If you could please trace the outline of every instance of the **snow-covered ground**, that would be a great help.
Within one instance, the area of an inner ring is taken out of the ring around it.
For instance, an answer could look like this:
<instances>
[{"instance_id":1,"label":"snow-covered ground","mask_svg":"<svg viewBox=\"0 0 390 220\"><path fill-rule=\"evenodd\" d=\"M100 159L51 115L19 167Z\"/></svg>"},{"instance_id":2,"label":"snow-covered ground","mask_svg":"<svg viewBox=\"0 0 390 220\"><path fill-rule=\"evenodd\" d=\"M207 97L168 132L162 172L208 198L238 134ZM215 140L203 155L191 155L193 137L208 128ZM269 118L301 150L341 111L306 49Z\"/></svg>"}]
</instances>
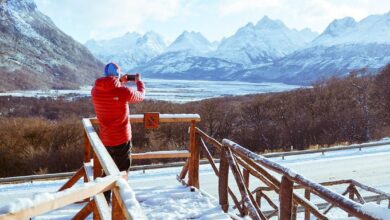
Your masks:
<instances>
[{"instance_id":1,"label":"snow-covered ground","mask_svg":"<svg viewBox=\"0 0 390 220\"><path fill-rule=\"evenodd\" d=\"M284 158L272 158L272 160L293 169L310 179L316 182L320 182L344 179L353 179L362 183L386 192L390 192L390 145L385 145L376 147L341 151L327 152L323 155L319 153L291 156ZM137 198L140 202L145 211L147 216L152 219L185 219L191 216L201 219L224 219L229 217L222 213L218 207L218 202L214 199L196 192L189 192L189 189L181 186L176 179L176 175L181 171L180 167L169 168L141 171L134 171L129 174L129 184L134 189ZM23 197L30 197L34 194L40 192L55 192L66 180L58 180L56 181L45 181L7 185L0 185L0 207L11 202ZM217 198L218 198L218 183L210 165L200 165L200 189ZM72 206L41 216L37 219L67 218L80 209L80 205L72 205ZM332 219L346 219L347 215L339 210L335 209L328 215ZM250 188L254 189L261 184L259 181L252 178L250 182ZM230 185L235 193L239 194L233 179L230 174ZM347 185L330 188L339 193L345 190ZM272 199L277 200L276 195L270 195ZM387 201L380 204L387 207ZM368 194L361 191L363 196ZM317 198L313 200L320 202ZM297 193L302 193L298 189ZM298 217L302 218L301 213Z\"/></svg>"}]
</instances>

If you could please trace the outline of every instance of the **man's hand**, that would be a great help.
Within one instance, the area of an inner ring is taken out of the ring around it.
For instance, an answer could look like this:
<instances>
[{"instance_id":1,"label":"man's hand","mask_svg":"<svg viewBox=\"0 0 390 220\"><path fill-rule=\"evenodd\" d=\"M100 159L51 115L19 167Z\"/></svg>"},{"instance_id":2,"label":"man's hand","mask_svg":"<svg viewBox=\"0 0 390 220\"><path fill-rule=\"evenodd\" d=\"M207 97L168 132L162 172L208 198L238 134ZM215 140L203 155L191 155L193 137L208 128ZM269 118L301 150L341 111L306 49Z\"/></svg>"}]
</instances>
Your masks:
<instances>
[{"instance_id":1,"label":"man's hand","mask_svg":"<svg viewBox=\"0 0 390 220\"><path fill-rule=\"evenodd\" d=\"M127 74L125 74L120 77L120 82L125 83L127 83Z\"/></svg>"},{"instance_id":2,"label":"man's hand","mask_svg":"<svg viewBox=\"0 0 390 220\"><path fill-rule=\"evenodd\" d=\"M137 73L136 72L135 83L138 83L136 82L141 81L141 74Z\"/></svg>"}]
</instances>

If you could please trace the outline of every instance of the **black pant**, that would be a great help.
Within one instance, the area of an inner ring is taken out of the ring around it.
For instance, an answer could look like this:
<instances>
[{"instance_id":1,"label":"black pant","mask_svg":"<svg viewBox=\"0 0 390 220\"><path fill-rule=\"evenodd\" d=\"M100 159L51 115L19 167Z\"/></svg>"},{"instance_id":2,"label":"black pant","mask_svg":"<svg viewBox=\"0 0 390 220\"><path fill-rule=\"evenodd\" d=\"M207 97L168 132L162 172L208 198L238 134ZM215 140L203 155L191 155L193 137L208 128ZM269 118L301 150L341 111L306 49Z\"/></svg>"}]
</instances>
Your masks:
<instances>
[{"instance_id":1,"label":"black pant","mask_svg":"<svg viewBox=\"0 0 390 220\"><path fill-rule=\"evenodd\" d=\"M106 146L106 148L108 152L114 161L116 165L120 171L128 171L131 165L131 161L130 157L132 145L131 141L127 141L129 142L120 145L114 146ZM104 192L105 197L108 202L110 201L111 190ZM106 176L105 174L102 176Z\"/></svg>"},{"instance_id":2,"label":"black pant","mask_svg":"<svg viewBox=\"0 0 390 220\"><path fill-rule=\"evenodd\" d=\"M114 146L106 146L106 148L108 152L112 158L119 169L121 171L128 171L131 165L130 156L132 145L131 141L127 141L129 142L120 145Z\"/></svg>"}]
</instances>

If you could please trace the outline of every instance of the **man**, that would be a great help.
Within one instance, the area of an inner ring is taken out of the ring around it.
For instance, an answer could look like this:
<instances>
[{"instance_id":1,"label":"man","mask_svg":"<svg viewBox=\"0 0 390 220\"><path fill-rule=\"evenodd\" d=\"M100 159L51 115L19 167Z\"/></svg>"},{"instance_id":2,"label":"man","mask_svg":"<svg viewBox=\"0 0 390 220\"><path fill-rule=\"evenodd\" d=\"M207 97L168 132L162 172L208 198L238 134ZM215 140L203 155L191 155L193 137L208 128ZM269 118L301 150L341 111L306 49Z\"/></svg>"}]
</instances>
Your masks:
<instances>
[{"instance_id":1,"label":"man","mask_svg":"<svg viewBox=\"0 0 390 220\"><path fill-rule=\"evenodd\" d=\"M137 87L136 91L126 86L128 79L127 74L122 75L118 64L112 63L105 65L104 76L96 80L91 92L92 96L92 100L99 124L99 136L120 171L125 171L127 172L130 166L130 160L129 156L132 145L131 146L132 133L128 118L129 112L129 108L128 104L132 104L142 102L145 96L145 88L144 84L141 80L141 76L137 74L134 81ZM107 201L110 201L110 191L104 193Z\"/></svg>"}]
</instances>

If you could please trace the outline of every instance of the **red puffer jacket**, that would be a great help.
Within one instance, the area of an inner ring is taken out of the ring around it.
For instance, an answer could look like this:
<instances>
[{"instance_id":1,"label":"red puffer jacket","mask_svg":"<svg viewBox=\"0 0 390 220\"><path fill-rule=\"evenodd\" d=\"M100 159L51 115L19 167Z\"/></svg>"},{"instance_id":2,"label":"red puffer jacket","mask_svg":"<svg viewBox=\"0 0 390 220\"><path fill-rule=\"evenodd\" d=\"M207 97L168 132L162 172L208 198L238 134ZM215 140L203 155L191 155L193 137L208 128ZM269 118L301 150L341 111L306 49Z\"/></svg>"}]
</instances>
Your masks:
<instances>
[{"instance_id":1,"label":"red puffer jacket","mask_svg":"<svg viewBox=\"0 0 390 220\"><path fill-rule=\"evenodd\" d=\"M116 146L125 143L131 139L131 127L128 120L129 110L128 103L135 103L143 101L145 96L145 89L143 81L137 81L137 91L127 87L122 84L117 77L109 76L97 79L91 92L92 96L92 100L99 123L99 136L105 146Z\"/></svg>"}]
</instances>

